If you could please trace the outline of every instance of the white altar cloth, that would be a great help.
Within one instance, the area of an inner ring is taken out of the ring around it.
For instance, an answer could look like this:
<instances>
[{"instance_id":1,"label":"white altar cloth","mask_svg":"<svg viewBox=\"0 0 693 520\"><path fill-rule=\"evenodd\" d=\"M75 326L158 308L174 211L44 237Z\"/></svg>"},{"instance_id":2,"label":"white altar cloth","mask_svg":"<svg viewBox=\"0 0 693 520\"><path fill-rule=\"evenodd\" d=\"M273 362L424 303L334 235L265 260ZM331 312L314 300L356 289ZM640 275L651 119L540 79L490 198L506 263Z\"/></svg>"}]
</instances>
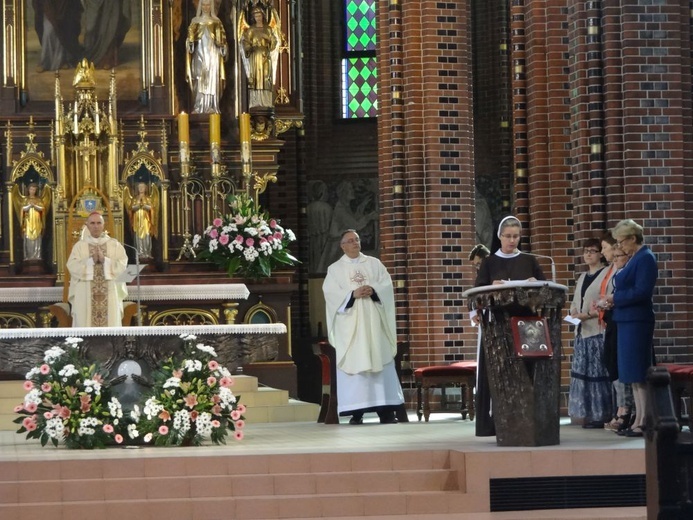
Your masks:
<instances>
[{"instance_id":1,"label":"white altar cloth","mask_svg":"<svg viewBox=\"0 0 693 520\"><path fill-rule=\"evenodd\" d=\"M140 286L140 301L177 300L236 300L247 299L250 293L245 284L194 284L190 285L148 285ZM39 302L54 303L63 301L63 287L12 287L10 288L0 288L0 303ZM132 301L137 300L138 288L133 285L128 285L128 295L127 300Z\"/></svg>"}]
</instances>

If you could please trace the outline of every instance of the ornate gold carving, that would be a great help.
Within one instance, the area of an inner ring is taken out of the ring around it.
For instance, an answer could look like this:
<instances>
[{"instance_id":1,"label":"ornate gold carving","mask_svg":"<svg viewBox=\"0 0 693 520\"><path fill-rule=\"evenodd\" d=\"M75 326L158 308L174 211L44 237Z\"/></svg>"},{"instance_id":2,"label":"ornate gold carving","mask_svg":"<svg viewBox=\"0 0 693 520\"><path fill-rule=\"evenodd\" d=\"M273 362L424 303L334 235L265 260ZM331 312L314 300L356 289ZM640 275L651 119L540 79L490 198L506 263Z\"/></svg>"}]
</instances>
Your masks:
<instances>
[{"instance_id":1,"label":"ornate gold carving","mask_svg":"<svg viewBox=\"0 0 693 520\"><path fill-rule=\"evenodd\" d=\"M302 129L304 125L303 119L276 119L274 123L277 135L285 132L291 129L291 128Z\"/></svg>"}]
</instances>

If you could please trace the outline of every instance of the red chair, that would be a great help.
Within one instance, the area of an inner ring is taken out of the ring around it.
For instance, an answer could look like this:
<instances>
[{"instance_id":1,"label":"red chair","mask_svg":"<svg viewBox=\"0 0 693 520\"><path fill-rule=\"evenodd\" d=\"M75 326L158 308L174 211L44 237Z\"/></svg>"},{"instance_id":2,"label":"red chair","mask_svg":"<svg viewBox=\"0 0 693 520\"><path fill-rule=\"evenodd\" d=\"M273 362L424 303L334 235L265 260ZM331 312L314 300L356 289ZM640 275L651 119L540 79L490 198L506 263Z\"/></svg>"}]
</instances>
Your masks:
<instances>
[{"instance_id":1,"label":"red chair","mask_svg":"<svg viewBox=\"0 0 693 520\"><path fill-rule=\"evenodd\" d=\"M431 388L440 388L443 395L447 387L461 387L461 401L460 412L464 420L469 414L469 419L473 420L475 415L473 391L475 387L477 363L473 361L464 361L447 365L423 367L415 370L414 374L417 390L417 415L419 422L423 416L427 423L431 413L429 396Z\"/></svg>"}]
</instances>

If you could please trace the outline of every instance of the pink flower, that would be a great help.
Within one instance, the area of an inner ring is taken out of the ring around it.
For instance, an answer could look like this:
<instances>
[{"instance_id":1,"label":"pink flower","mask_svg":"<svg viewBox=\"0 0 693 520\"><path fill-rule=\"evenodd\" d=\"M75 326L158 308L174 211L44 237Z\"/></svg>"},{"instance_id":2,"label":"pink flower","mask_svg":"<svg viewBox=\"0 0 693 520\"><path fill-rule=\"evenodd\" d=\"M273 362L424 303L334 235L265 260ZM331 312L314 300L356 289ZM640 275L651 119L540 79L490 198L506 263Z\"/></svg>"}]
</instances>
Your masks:
<instances>
[{"instance_id":1,"label":"pink flower","mask_svg":"<svg viewBox=\"0 0 693 520\"><path fill-rule=\"evenodd\" d=\"M235 431L234 434L234 438L239 441L243 439L244 435L243 431Z\"/></svg>"},{"instance_id":2,"label":"pink flower","mask_svg":"<svg viewBox=\"0 0 693 520\"><path fill-rule=\"evenodd\" d=\"M222 410L220 405L216 404L218 405L213 406L211 413L215 415L220 415Z\"/></svg>"},{"instance_id":3,"label":"pink flower","mask_svg":"<svg viewBox=\"0 0 693 520\"><path fill-rule=\"evenodd\" d=\"M27 429L29 429L29 426L34 423L34 420L30 417L25 417L22 422L22 425Z\"/></svg>"},{"instance_id":4,"label":"pink flower","mask_svg":"<svg viewBox=\"0 0 693 520\"><path fill-rule=\"evenodd\" d=\"M114 439L116 443L121 444L123 442L123 438L121 434L116 434Z\"/></svg>"},{"instance_id":5,"label":"pink flower","mask_svg":"<svg viewBox=\"0 0 693 520\"><path fill-rule=\"evenodd\" d=\"M235 426L237 429L241 429L245 426L245 422L243 420L239 420L235 422Z\"/></svg>"},{"instance_id":6,"label":"pink flower","mask_svg":"<svg viewBox=\"0 0 693 520\"><path fill-rule=\"evenodd\" d=\"M211 423L213 428L219 428L221 425L220 421L216 420L213 420Z\"/></svg>"},{"instance_id":7,"label":"pink flower","mask_svg":"<svg viewBox=\"0 0 693 520\"><path fill-rule=\"evenodd\" d=\"M199 412L195 410L191 411L193 412L190 412L191 421L196 421L199 415Z\"/></svg>"},{"instance_id":8,"label":"pink flower","mask_svg":"<svg viewBox=\"0 0 693 520\"><path fill-rule=\"evenodd\" d=\"M43 415L46 420L51 419L53 417L53 413L49 411L45 411Z\"/></svg>"},{"instance_id":9,"label":"pink flower","mask_svg":"<svg viewBox=\"0 0 693 520\"><path fill-rule=\"evenodd\" d=\"M208 363L208 368L213 371L213 370L217 370L219 366L218 362L214 360L210 360Z\"/></svg>"},{"instance_id":10,"label":"pink flower","mask_svg":"<svg viewBox=\"0 0 693 520\"><path fill-rule=\"evenodd\" d=\"M28 391L32 390L34 386L32 381L28 380L23 383L23 389L28 392Z\"/></svg>"},{"instance_id":11,"label":"pink flower","mask_svg":"<svg viewBox=\"0 0 693 520\"><path fill-rule=\"evenodd\" d=\"M181 379L183 375L183 371L181 370L174 370L173 373L173 377L175 377L179 379Z\"/></svg>"},{"instance_id":12,"label":"pink flower","mask_svg":"<svg viewBox=\"0 0 693 520\"><path fill-rule=\"evenodd\" d=\"M55 413L62 419L68 419L71 415L71 410L67 407L62 406L60 405L56 405L54 409Z\"/></svg>"},{"instance_id":13,"label":"pink flower","mask_svg":"<svg viewBox=\"0 0 693 520\"><path fill-rule=\"evenodd\" d=\"M218 232L216 229L212 229L209 233L209 235L212 239L216 239L218 236Z\"/></svg>"},{"instance_id":14,"label":"pink flower","mask_svg":"<svg viewBox=\"0 0 693 520\"><path fill-rule=\"evenodd\" d=\"M80 411L83 412L87 412L90 410L91 406L91 396L85 394L80 396Z\"/></svg>"},{"instance_id":15,"label":"pink flower","mask_svg":"<svg viewBox=\"0 0 693 520\"><path fill-rule=\"evenodd\" d=\"M24 406L20 404L14 407L14 412L16 413L20 413L23 409L24 411Z\"/></svg>"},{"instance_id":16,"label":"pink flower","mask_svg":"<svg viewBox=\"0 0 693 520\"><path fill-rule=\"evenodd\" d=\"M226 234L222 234L219 238L219 242L221 245L225 245L229 243L229 236Z\"/></svg>"},{"instance_id":17,"label":"pink flower","mask_svg":"<svg viewBox=\"0 0 693 520\"><path fill-rule=\"evenodd\" d=\"M166 422L170 420L170 414L167 410L163 410L159 413L158 418L159 418L163 421Z\"/></svg>"},{"instance_id":18,"label":"pink flower","mask_svg":"<svg viewBox=\"0 0 693 520\"><path fill-rule=\"evenodd\" d=\"M234 240L236 243L241 244L243 241L243 236L239 235L237 235Z\"/></svg>"},{"instance_id":19,"label":"pink flower","mask_svg":"<svg viewBox=\"0 0 693 520\"><path fill-rule=\"evenodd\" d=\"M24 408L27 412L32 413L36 412L37 408L37 404L32 402L24 404Z\"/></svg>"},{"instance_id":20,"label":"pink flower","mask_svg":"<svg viewBox=\"0 0 693 520\"><path fill-rule=\"evenodd\" d=\"M102 430L106 433L113 433L114 429L112 425L108 424L104 424Z\"/></svg>"},{"instance_id":21,"label":"pink flower","mask_svg":"<svg viewBox=\"0 0 693 520\"><path fill-rule=\"evenodd\" d=\"M221 227L223 223L222 219L217 217L213 221L213 225L216 227Z\"/></svg>"},{"instance_id":22,"label":"pink flower","mask_svg":"<svg viewBox=\"0 0 693 520\"><path fill-rule=\"evenodd\" d=\"M248 237L245 241L246 246L248 247L252 247L254 244L254 240L252 237Z\"/></svg>"},{"instance_id":23,"label":"pink flower","mask_svg":"<svg viewBox=\"0 0 693 520\"><path fill-rule=\"evenodd\" d=\"M93 380L99 383L103 383L103 378L101 375L101 374L96 373L98 374L94 374L92 378Z\"/></svg>"},{"instance_id":24,"label":"pink flower","mask_svg":"<svg viewBox=\"0 0 693 520\"><path fill-rule=\"evenodd\" d=\"M207 383L210 387L215 385L217 381L217 379L213 376L211 376L207 378Z\"/></svg>"},{"instance_id":25,"label":"pink flower","mask_svg":"<svg viewBox=\"0 0 693 520\"><path fill-rule=\"evenodd\" d=\"M275 219L271 219L269 223L269 225L271 228L275 228L277 225L277 223Z\"/></svg>"},{"instance_id":26,"label":"pink flower","mask_svg":"<svg viewBox=\"0 0 693 520\"><path fill-rule=\"evenodd\" d=\"M247 410L245 406L245 405L239 403L238 407L237 405L237 410L242 414L246 412Z\"/></svg>"},{"instance_id":27,"label":"pink flower","mask_svg":"<svg viewBox=\"0 0 693 520\"><path fill-rule=\"evenodd\" d=\"M32 422L27 426L27 430L29 431L33 431L37 429L37 426L36 422Z\"/></svg>"},{"instance_id":28,"label":"pink flower","mask_svg":"<svg viewBox=\"0 0 693 520\"><path fill-rule=\"evenodd\" d=\"M233 410L230 415L231 419L235 421L239 420L240 419L242 414L237 410Z\"/></svg>"},{"instance_id":29,"label":"pink flower","mask_svg":"<svg viewBox=\"0 0 693 520\"><path fill-rule=\"evenodd\" d=\"M51 384L47 382L44 382L41 386L41 391L45 393L50 391L52 388Z\"/></svg>"},{"instance_id":30,"label":"pink flower","mask_svg":"<svg viewBox=\"0 0 693 520\"><path fill-rule=\"evenodd\" d=\"M198 404L197 396L194 394L189 394L183 398L186 405L187 406L192 409L193 408Z\"/></svg>"},{"instance_id":31,"label":"pink flower","mask_svg":"<svg viewBox=\"0 0 693 520\"><path fill-rule=\"evenodd\" d=\"M278 231L273 234L274 239L281 241L283 237L282 233Z\"/></svg>"},{"instance_id":32,"label":"pink flower","mask_svg":"<svg viewBox=\"0 0 693 520\"><path fill-rule=\"evenodd\" d=\"M226 388L230 387L234 385L234 381L232 378L226 377L222 377L220 381L221 386Z\"/></svg>"},{"instance_id":33,"label":"pink flower","mask_svg":"<svg viewBox=\"0 0 693 520\"><path fill-rule=\"evenodd\" d=\"M162 435L167 435L169 431L169 428L165 425L161 425L158 430L159 434Z\"/></svg>"},{"instance_id":34,"label":"pink flower","mask_svg":"<svg viewBox=\"0 0 693 520\"><path fill-rule=\"evenodd\" d=\"M45 375L49 374L51 370L50 366L46 364L42 364L40 368L40 373L44 375Z\"/></svg>"}]
</instances>

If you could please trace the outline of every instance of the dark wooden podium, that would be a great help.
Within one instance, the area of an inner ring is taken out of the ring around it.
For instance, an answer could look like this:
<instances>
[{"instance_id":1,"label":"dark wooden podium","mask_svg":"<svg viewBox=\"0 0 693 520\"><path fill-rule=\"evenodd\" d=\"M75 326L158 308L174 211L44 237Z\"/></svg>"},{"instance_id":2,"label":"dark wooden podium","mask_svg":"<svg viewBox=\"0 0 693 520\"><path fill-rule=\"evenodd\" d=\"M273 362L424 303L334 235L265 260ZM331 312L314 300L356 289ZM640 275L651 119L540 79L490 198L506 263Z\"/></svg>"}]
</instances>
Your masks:
<instances>
[{"instance_id":1,"label":"dark wooden podium","mask_svg":"<svg viewBox=\"0 0 693 520\"><path fill-rule=\"evenodd\" d=\"M560 423L559 403L560 395L561 333L562 311L566 298L567 287L551 282L516 282L479 287L465 291L470 310L478 310L481 320L482 340L491 395L497 442L498 446L537 446L556 445L560 443L559 427ZM551 354L531 353L527 355L522 353L524 345L517 345L511 325L511 319L518 316L529 318L544 318L551 344Z\"/></svg>"}]
</instances>

